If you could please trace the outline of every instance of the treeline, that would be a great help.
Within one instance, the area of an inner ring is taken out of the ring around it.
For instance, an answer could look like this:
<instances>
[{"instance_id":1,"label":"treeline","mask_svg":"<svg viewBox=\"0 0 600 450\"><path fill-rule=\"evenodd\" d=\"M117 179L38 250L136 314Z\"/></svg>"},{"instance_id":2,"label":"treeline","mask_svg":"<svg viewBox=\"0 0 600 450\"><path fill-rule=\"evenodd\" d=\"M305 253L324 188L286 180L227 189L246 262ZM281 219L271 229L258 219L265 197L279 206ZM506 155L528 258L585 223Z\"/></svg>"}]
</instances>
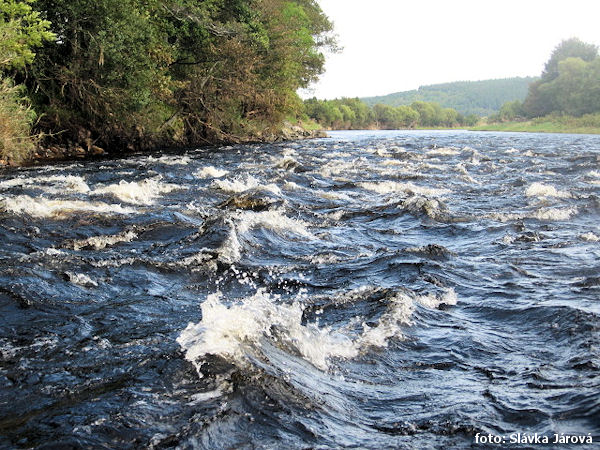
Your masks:
<instances>
[{"instance_id":1,"label":"treeline","mask_svg":"<svg viewBox=\"0 0 600 450\"><path fill-rule=\"evenodd\" d=\"M498 122L520 120L550 116L567 116L578 117L600 113L600 59L597 46L583 42L575 37L562 41L555 49L546 63L540 79L530 84L528 94L523 102L515 101L505 103L498 114L492 116L489 120Z\"/></svg>"},{"instance_id":2,"label":"treeline","mask_svg":"<svg viewBox=\"0 0 600 450\"><path fill-rule=\"evenodd\" d=\"M417 90L399 92L382 96L361 98L367 105L372 106L379 103L394 106L409 105L416 101L421 101L433 103L438 103L443 107L455 109L465 115L472 114L480 116L488 116L498 112L501 106L508 101L523 100L527 97L529 84L537 79L532 77L514 77L513 78L473 81L464 81L422 86Z\"/></svg>"},{"instance_id":3,"label":"treeline","mask_svg":"<svg viewBox=\"0 0 600 450\"><path fill-rule=\"evenodd\" d=\"M315 0L38 0L0 0L0 159L22 159L39 142L45 146L57 145L112 152L163 146L258 140L276 132L286 116L295 115L303 106L295 91L305 87L323 71L325 47L336 47L331 35L332 25Z\"/></svg>"},{"instance_id":4,"label":"treeline","mask_svg":"<svg viewBox=\"0 0 600 450\"><path fill-rule=\"evenodd\" d=\"M451 108L443 108L439 104L419 101L414 102L410 105L404 105L396 107L383 104L376 104L372 108L358 98L346 98L331 100L320 100L313 98L304 101L304 112L306 116L325 128L330 129L403 129L433 127L447 127L472 126L477 123L478 117L474 115L465 116Z\"/></svg>"}]
</instances>

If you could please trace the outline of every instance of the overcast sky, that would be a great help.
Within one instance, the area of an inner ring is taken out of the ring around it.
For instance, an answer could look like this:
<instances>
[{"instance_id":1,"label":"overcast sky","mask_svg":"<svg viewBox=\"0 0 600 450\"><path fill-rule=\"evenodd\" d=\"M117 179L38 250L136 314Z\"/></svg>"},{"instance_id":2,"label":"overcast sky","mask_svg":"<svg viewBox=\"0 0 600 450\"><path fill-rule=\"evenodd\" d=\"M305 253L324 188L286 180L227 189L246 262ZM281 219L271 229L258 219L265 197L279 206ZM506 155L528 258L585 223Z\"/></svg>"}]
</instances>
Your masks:
<instances>
[{"instance_id":1,"label":"overcast sky","mask_svg":"<svg viewBox=\"0 0 600 450\"><path fill-rule=\"evenodd\" d=\"M330 98L380 95L414 89L422 85L463 80L474 80L539 75L552 50L563 39L577 37L586 42L600 44L600 0L348 0L318 0L322 8L334 23L339 42L344 48L340 54L327 55L326 72L310 90L300 93L304 97Z\"/></svg>"}]
</instances>

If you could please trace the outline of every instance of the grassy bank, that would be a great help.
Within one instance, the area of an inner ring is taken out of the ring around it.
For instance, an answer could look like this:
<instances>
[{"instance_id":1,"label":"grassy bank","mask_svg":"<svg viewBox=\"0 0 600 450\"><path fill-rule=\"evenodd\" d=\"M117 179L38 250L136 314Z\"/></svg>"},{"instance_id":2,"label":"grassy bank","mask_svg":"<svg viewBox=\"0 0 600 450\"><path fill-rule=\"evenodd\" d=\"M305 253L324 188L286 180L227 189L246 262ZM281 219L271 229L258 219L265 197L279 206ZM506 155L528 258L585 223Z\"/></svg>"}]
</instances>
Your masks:
<instances>
[{"instance_id":1,"label":"grassy bank","mask_svg":"<svg viewBox=\"0 0 600 450\"><path fill-rule=\"evenodd\" d=\"M526 121L520 121L493 123L482 124L469 129L473 131L495 131L518 132L558 133L591 134L600 134L600 114L589 114L581 117L561 116L555 115L538 118Z\"/></svg>"}]
</instances>

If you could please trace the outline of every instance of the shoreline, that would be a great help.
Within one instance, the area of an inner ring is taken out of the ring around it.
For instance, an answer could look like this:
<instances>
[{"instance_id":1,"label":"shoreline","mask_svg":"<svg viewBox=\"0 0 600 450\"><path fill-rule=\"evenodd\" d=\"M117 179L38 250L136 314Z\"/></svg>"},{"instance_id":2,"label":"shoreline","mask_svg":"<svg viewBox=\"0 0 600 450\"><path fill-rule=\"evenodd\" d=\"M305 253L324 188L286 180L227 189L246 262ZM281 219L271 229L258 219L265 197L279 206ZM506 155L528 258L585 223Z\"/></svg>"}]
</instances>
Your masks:
<instances>
[{"instance_id":1,"label":"shoreline","mask_svg":"<svg viewBox=\"0 0 600 450\"><path fill-rule=\"evenodd\" d=\"M0 169L9 168L32 167L49 164L56 164L77 161L115 159L137 155L149 155L194 149L215 147L227 145L240 144L274 143L279 142L295 141L328 137L325 130L308 130L297 125L293 125L288 123L276 134L260 139L252 139L242 142L218 142L192 146L180 146L158 147L146 150L138 149L116 153L112 153L96 146L92 146L87 150L80 146L68 146L52 145L44 147L36 148L32 156L21 162L17 163L0 159Z\"/></svg>"}]
</instances>

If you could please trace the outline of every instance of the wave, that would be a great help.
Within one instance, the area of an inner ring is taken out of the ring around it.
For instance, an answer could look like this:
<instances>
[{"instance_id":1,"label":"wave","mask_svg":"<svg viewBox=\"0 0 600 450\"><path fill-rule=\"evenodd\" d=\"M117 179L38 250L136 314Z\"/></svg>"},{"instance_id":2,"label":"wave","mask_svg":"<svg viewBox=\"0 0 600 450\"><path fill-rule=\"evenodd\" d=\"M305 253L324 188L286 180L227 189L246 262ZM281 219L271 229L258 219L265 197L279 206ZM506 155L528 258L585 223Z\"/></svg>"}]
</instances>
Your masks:
<instances>
[{"instance_id":1,"label":"wave","mask_svg":"<svg viewBox=\"0 0 600 450\"><path fill-rule=\"evenodd\" d=\"M137 233L130 230L121 233L112 235L94 236L85 239L72 241L68 245L75 250L79 250L89 248L96 250L101 250L107 247L109 247L122 242L130 242L138 237Z\"/></svg>"},{"instance_id":2,"label":"wave","mask_svg":"<svg viewBox=\"0 0 600 450\"><path fill-rule=\"evenodd\" d=\"M215 180L210 187L221 190L234 193L241 193L253 189L263 189L271 192L277 195L281 195L281 191L277 185L273 184L263 184L256 178L251 175L244 177L236 177L231 180Z\"/></svg>"},{"instance_id":3,"label":"wave","mask_svg":"<svg viewBox=\"0 0 600 450\"><path fill-rule=\"evenodd\" d=\"M268 355L260 350L268 343L300 356L320 370L327 371L332 360L354 358L370 347L386 347L390 339L403 337L402 327L411 324L411 317L417 303L429 308L438 308L441 304L456 305L457 299L454 289L448 289L443 295L418 295L408 290L394 293L386 297L386 311L373 323L367 324L365 317L359 327L363 330L353 335L358 318L340 326L319 326L318 321L311 322L305 321L305 311L308 303L305 294L299 294L293 303L285 303L279 295L269 293L264 289L260 289L253 295L229 302L220 292L209 295L201 305L202 319L199 323L189 323L176 340L185 352L186 359L193 363L199 374L203 376L202 367L208 355L220 356L239 366L247 366L255 357L268 359ZM368 298L373 288L365 286L340 296L347 299Z\"/></svg>"},{"instance_id":4,"label":"wave","mask_svg":"<svg viewBox=\"0 0 600 450\"><path fill-rule=\"evenodd\" d=\"M530 218L545 221L565 221L570 219L579 212L576 207L569 207L565 208L542 208L530 213L491 213L485 217L502 222L514 221L526 219Z\"/></svg>"},{"instance_id":5,"label":"wave","mask_svg":"<svg viewBox=\"0 0 600 450\"><path fill-rule=\"evenodd\" d=\"M38 218L55 218L79 212L87 212L105 215L116 214L124 215L136 213L135 209L124 207L119 204L109 204L101 202L93 202L78 200L54 200L41 197L34 198L27 195L21 195L13 197L8 197L0 198L0 208L8 212L19 215L24 214Z\"/></svg>"},{"instance_id":6,"label":"wave","mask_svg":"<svg viewBox=\"0 0 600 450\"><path fill-rule=\"evenodd\" d=\"M10 189L16 187L32 187L54 194L67 192L80 193L88 193L90 189L83 176L67 175L52 175L50 176L24 177L18 177L0 182L0 190Z\"/></svg>"},{"instance_id":7,"label":"wave","mask_svg":"<svg viewBox=\"0 0 600 450\"><path fill-rule=\"evenodd\" d=\"M382 182L367 182L359 183L359 187L382 194L396 193L399 192L407 194L413 194L438 197L451 193L451 190L443 188L433 188L421 186L418 186L412 183L402 183L391 181L386 181Z\"/></svg>"},{"instance_id":8,"label":"wave","mask_svg":"<svg viewBox=\"0 0 600 450\"><path fill-rule=\"evenodd\" d=\"M118 183L97 188L92 191L90 195L103 195L108 194L118 198L122 201L127 203L139 205L150 205L154 204L155 200L165 193L169 193L175 190L182 189L186 189L186 187L179 185L160 182L160 178L153 178L135 182L127 182L122 180Z\"/></svg>"},{"instance_id":9,"label":"wave","mask_svg":"<svg viewBox=\"0 0 600 450\"><path fill-rule=\"evenodd\" d=\"M228 174L230 172L227 170L215 168L214 166L206 166L194 172L195 177L204 179L207 178L220 178Z\"/></svg>"},{"instance_id":10,"label":"wave","mask_svg":"<svg viewBox=\"0 0 600 450\"><path fill-rule=\"evenodd\" d=\"M541 183L535 182L529 186L525 192L525 195L529 197L536 197L540 198L547 197L568 198L572 196L568 192L558 191L554 186Z\"/></svg>"}]
</instances>

